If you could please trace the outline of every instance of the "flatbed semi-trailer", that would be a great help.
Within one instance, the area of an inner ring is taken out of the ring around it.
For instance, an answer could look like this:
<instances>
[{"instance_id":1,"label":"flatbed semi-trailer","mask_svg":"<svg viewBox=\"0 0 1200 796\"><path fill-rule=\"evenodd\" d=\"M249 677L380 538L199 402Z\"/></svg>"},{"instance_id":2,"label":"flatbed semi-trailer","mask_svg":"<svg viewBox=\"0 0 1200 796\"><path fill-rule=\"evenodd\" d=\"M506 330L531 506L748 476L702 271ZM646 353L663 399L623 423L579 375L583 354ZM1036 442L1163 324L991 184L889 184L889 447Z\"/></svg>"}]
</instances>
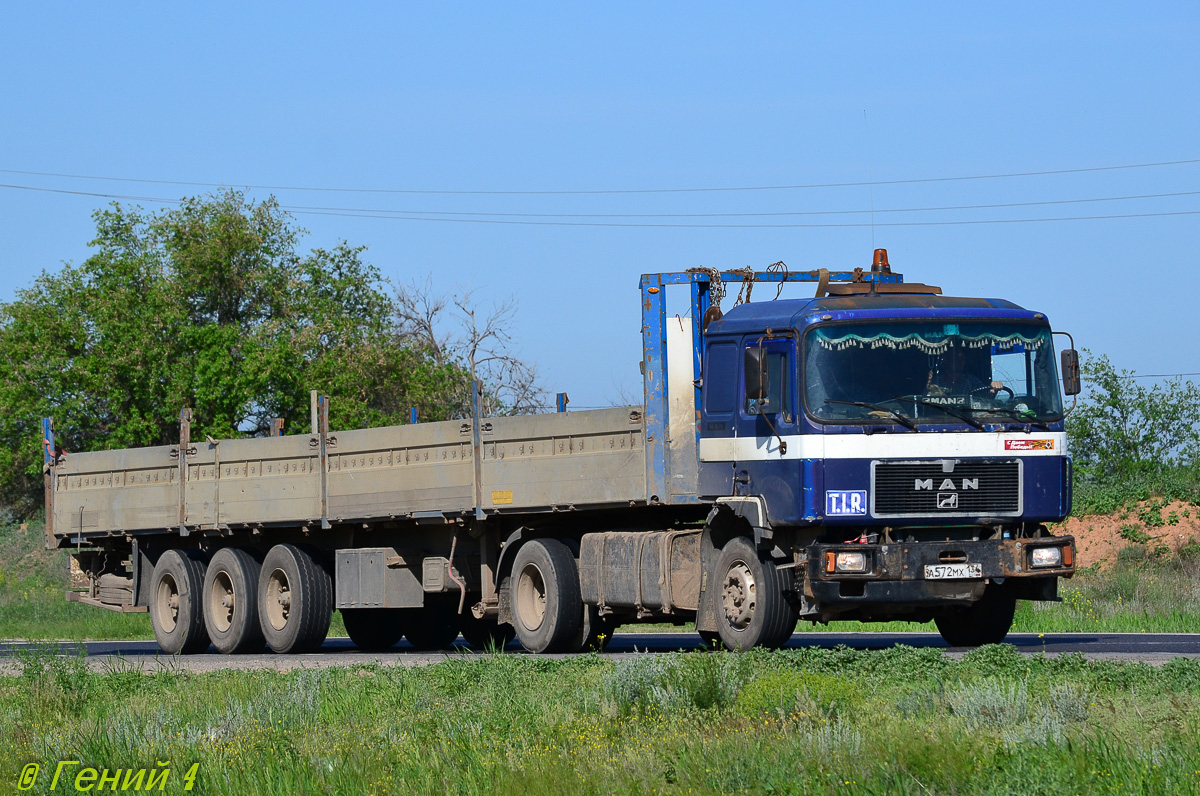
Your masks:
<instances>
[{"instance_id":1,"label":"flatbed semi-trailer","mask_svg":"<svg viewBox=\"0 0 1200 796\"><path fill-rule=\"evenodd\" d=\"M948 298L891 272L881 249L871 270L751 273L704 270L642 276L644 403L638 406L526 416L481 417L477 393L469 419L357 430L329 429L327 399L319 399L312 433L230 440L191 440L189 410L182 411L178 445L66 454L55 448L52 421L44 421L48 547L68 547L85 587L67 598L112 610L149 612L158 643L167 652L276 650L299 651L319 647L338 608L352 639L367 650L391 647L403 636L419 648L445 647L461 634L475 646L518 640L533 652L593 650L621 622L694 620L703 637L736 649L781 644L799 619L934 620L951 644L978 644L1004 637L1017 599L1057 599L1057 579L1073 574L1074 540L1052 535L1045 525L1070 513L1070 468L1050 329L1044 316L1000 300ZM739 304L722 317L719 299L724 282L815 282L817 297ZM665 291L674 284L690 287L690 318L666 317ZM1078 393L1077 359L1063 351L1063 385Z\"/></svg>"}]
</instances>

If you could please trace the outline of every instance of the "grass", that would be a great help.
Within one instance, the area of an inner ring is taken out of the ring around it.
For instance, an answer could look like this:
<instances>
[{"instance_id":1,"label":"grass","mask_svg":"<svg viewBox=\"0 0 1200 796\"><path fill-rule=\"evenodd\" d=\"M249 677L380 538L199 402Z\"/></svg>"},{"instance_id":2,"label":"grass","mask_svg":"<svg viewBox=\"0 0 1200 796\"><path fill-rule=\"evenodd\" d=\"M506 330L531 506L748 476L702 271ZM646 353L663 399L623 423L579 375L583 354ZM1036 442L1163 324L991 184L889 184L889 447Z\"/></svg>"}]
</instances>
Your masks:
<instances>
[{"instance_id":1,"label":"grass","mask_svg":"<svg viewBox=\"0 0 1200 796\"><path fill-rule=\"evenodd\" d=\"M1073 508L1072 515L1077 516L1117 514L1142 504L1145 510L1153 511L1172 501L1181 501L1195 505L1200 504L1200 464L1134 468L1119 472L1109 472L1077 465L1074 472ZM1155 524L1162 525L1161 519Z\"/></svg>"},{"instance_id":2,"label":"grass","mask_svg":"<svg viewBox=\"0 0 1200 796\"><path fill-rule=\"evenodd\" d=\"M896 649L866 652L845 649L639 655L613 663L590 654L560 661L502 654L456 659L424 668L371 666L290 672L142 673L119 669L90 674L82 660L33 651L21 658L21 673L0 678L0 782L13 782L28 762L40 763L45 777L30 793L45 793L55 762L66 758L97 769L155 767L157 761L172 761L167 792L181 792L183 771L198 763L194 794L477 793L927 793L931 794L1190 793L1200 787L1200 662L1179 658L1161 667L1022 655L1010 647L995 645L953 661L937 650Z\"/></svg>"},{"instance_id":3,"label":"grass","mask_svg":"<svg viewBox=\"0 0 1200 796\"><path fill-rule=\"evenodd\" d=\"M44 534L42 525L0 524L0 638L60 639L141 639L153 637L146 614L122 614L66 601L65 593L69 580L69 558L66 550L44 550Z\"/></svg>"}]
</instances>

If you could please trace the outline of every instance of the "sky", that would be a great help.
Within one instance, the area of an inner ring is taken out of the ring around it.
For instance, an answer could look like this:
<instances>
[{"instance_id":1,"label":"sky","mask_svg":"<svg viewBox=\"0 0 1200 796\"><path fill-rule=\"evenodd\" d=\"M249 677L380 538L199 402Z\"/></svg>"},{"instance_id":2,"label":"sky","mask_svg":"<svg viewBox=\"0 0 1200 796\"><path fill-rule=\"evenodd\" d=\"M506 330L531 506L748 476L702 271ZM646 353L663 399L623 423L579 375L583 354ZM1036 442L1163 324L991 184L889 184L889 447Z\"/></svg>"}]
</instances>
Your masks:
<instances>
[{"instance_id":1,"label":"sky","mask_svg":"<svg viewBox=\"0 0 1200 796\"><path fill-rule=\"evenodd\" d=\"M873 247L887 247L893 270L956 295L1000 297L1043 312L1082 347L1142 374L1200 372L1194 281L1200 214L1200 4L1014 3L983 9L974 4L622 4L195 4L191 7L132 2L10 5L0 36L0 301L9 301L41 273L85 260L104 196L136 196L148 211L228 185L259 199L275 194L308 232L305 247L359 244L387 279L401 285L429 277L440 292L471 289L482 306L511 297L520 305L512 329L518 353L535 364L549 392L567 391L575 409L640 397L638 279L641 273L766 265L782 259L791 270L869 266Z\"/></svg>"}]
</instances>

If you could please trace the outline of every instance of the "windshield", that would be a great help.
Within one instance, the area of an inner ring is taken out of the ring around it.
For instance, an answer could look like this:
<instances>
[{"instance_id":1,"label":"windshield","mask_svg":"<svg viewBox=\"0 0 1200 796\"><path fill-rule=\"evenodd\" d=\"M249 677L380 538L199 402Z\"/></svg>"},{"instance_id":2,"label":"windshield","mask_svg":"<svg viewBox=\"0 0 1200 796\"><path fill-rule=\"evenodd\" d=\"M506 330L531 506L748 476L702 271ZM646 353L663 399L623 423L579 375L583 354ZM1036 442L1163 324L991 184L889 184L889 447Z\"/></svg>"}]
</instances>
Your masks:
<instances>
[{"instance_id":1,"label":"windshield","mask_svg":"<svg viewBox=\"0 0 1200 796\"><path fill-rule=\"evenodd\" d=\"M835 325L813 328L804 337L804 397L809 415L827 422L896 422L895 415L924 423L964 423L1043 422L1061 419L1062 407L1050 329L1046 326L1002 321L914 322L892 321L879 323Z\"/></svg>"}]
</instances>

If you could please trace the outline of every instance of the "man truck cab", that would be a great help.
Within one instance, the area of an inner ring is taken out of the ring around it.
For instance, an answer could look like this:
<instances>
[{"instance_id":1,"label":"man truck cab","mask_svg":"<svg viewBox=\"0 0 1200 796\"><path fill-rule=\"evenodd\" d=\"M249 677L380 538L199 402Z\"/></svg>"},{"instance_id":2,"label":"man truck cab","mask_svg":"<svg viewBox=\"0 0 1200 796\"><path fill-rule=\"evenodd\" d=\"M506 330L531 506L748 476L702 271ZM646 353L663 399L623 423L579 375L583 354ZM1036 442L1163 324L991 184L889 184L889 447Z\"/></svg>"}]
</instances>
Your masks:
<instances>
[{"instance_id":1,"label":"man truck cab","mask_svg":"<svg viewBox=\"0 0 1200 796\"><path fill-rule=\"evenodd\" d=\"M699 495L769 532L774 564L792 571L786 600L802 619L933 620L951 645L1000 641L1010 628L1016 599L1056 600L1057 578L1073 573L1073 539L1051 536L1045 524L1066 519L1071 507L1071 463L1066 450L1063 407L1051 328L1045 315L1000 299L946 297L926 285L831 286L831 295L739 305L709 323L703 334L703 394L699 416ZM886 253L877 253L877 265L886 268Z\"/></svg>"}]
</instances>

